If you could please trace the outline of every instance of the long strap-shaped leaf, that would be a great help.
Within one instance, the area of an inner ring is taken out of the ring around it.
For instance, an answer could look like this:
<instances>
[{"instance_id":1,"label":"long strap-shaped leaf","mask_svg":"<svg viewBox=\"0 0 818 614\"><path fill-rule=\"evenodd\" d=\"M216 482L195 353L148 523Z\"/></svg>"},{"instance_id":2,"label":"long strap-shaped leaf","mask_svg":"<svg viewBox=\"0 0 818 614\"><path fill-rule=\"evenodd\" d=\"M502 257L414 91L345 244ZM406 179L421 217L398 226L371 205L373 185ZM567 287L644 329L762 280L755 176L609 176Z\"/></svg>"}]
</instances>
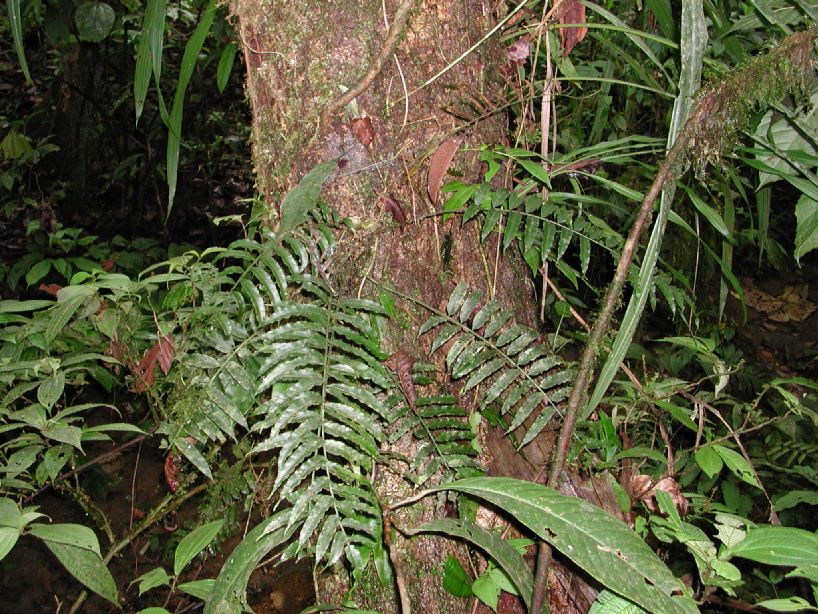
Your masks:
<instances>
[{"instance_id":1,"label":"long strap-shaped leaf","mask_svg":"<svg viewBox=\"0 0 818 614\"><path fill-rule=\"evenodd\" d=\"M611 351L600 373L595 388L583 413L583 417L590 415L602 399L608 387L615 376L628 349L647 302L675 190L675 183L669 183L662 192L659 210L640 269L639 277ZM693 107L693 98L700 85L704 53L707 43L707 31L702 0L686 0L682 5L681 48L681 73L678 96L675 102L668 137L668 151L673 145L677 136Z\"/></svg>"},{"instance_id":2,"label":"long strap-shaped leaf","mask_svg":"<svg viewBox=\"0 0 818 614\"><path fill-rule=\"evenodd\" d=\"M168 205L166 218L170 216L176 189L181 138L182 116L186 89L191 77L205 39L209 33L215 16L216 6L216 0L209 0L196 28L185 48L171 112L169 119L167 153L167 181L169 190Z\"/></svg>"},{"instance_id":3,"label":"long strap-shaped leaf","mask_svg":"<svg viewBox=\"0 0 818 614\"><path fill-rule=\"evenodd\" d=\"M15 50L21 65L27 83L34 85L29 72L22 42L22 20L21 15L20 0L7 0L7 7L8 15L11 27Z\"/></svg>"},{"instance_id":4,"label":"long strap-shaped leaf","mask_svg":"<svg viewBox=\"0 0 818 614\"><path fill-rule=\"evenodd\" d=\"M659 614L690 614L698 612L695 602L685 594L684 586L640 537L623 523L600 508L580 499L563 495L553 489L530 482L508 478L481 477L467 479L439 486L432 490L455 490L489 501L527 527L587 572L606 587L649 611Z\"/></svg>"},{"instance_id":5,"label":"long strap-shaped leaf","mask_svg":"<svg viewBox=\"0 0 818 614\"><path fill-rule=\"evenodd\" d=\"M142 31L137 53L137 58L134 76L134 95L136 120L138 124L147 96L152 71L158 88L161 74L162 53L166 12L166 0L148 0L142 24Z\"/></svg>"}]
</instances>

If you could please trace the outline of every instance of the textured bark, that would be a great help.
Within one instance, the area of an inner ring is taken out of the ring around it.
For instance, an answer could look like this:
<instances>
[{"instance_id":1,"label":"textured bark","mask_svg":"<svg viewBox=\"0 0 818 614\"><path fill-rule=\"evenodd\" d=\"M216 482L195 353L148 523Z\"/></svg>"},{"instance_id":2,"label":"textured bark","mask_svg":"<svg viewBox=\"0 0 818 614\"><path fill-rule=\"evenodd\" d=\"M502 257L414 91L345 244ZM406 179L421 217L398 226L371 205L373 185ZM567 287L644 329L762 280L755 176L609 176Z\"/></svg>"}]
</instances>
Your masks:
<instances>
[{"instance_id":1,"label":"textured bark","mask_svg":"<svg viewBox=\"0 0 818 614\"><path fill-rule=\"evenodd\" d=\"M339 237L330 275L335 291L349 295L376 295L385 285L440 309L457 282L465 281L502 301L524 324L535 324L533 291L519 258L497 258L495 242L481 245L475 225L462 228L458 219L442 223L426 193L427 162L439 144L455 134L464 139L449 173L467 181L479 180L483 170L476 146L503 142L506 131L504 114L495 114L474 123L467 119L479 115L472 100L500 104L504 93L498 70L507 60L496 40L489 41L428 87L411 94L406 111L404 96L437 74L490 30L495 19L488 1L428 0L417 2L397 48L373 83L349 105L320 122L321 115L344 90L354 86L380 52L388 31L381 0L305 0L232 0L231 9L242 39L248 72L247 91L254 113L253 158L259 191L264 195L274 218L275 204L315 163L334 158L341 159L340 173L325 184L325 201L355 222L356 232ZM469 607L468 600L451 598L440 587L439 569L448 551L464 553L463 545L444 545L437 539L417 539L409 543L397 540L414 611L456 613ZM426 359L425 350L415 339L415 330L429 314L409 302L401 305L403 326L394 326L385 340L386 351L404 350L415 359ZM393 587L381 587L375 578L360 581L359 604L385 613L397 610ZM342 569L338 569L317 578L318 602L339 603L349 583ZM368 117L375 134L368 146L352 133L353 120ZM439 514L433 507L417 508L414 517L401 516L395 520L412 527ZM401 205L407 221L400 226L389 210L388 198ZM391 22L400 0L386 0L386 18ZM389 499L402 493L384 492ZM405 88L395 58L403 71Z\"/></svg>"}]
</instances>

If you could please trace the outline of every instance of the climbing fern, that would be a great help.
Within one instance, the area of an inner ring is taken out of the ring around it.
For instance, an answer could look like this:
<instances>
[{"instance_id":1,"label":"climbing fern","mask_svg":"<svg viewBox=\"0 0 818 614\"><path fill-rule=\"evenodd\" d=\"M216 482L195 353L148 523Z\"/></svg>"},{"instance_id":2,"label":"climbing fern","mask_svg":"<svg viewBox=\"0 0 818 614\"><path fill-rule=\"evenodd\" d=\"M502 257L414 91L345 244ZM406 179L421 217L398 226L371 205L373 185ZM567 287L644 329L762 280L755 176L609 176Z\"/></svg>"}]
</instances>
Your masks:
<instances>
[{"instance_id":1,"label":"climbing fern","mask_svg":"<svg viewBox=\"0 0 818 614\"><path fill-rule=\"evenodd\" d=\"M405 436L411 436L418 444L411 459L405 459L410 468L406 477L417 486L421 486L438 473L444 481L454 478L473 477L483 472L476 458L479 450L476 439L476 424L467 411L458 405L454 396L428 393L437 383L433 375L435 366L421 363L413 363L411 367L412 391L400 396L392 396L387 402L390 407L390 422L394 424L389 434L389 441L392 445ZM414 396L416 390L422 391L418 396Z\"/></svg>"},{"instance_id":2,"label":"climbing fern","mask_svg":"<svg viewBox=\"0 0 818 614\"><path fill-rule=\"evenodd\" d=\"M482 302L481 293L469 293L466 284L459 284L448 299L445 313L435 314L424 323L420 330L420 335L436 329L437 333L432 343L432 353L448 346L446 353L446 364L454 380L465 379L462 394L478 388L479 405L483 410L496 406L502 415L509 414L511 419L506 432L511 433L525 424L525 432L518 445L522 447L531 442L543 429L551 418L561 410L561 405L569 395L572 372L547 346L538 342L539 334L513 322L511 315L504 311L496 301Z\"/></svg>"}]
</instances>

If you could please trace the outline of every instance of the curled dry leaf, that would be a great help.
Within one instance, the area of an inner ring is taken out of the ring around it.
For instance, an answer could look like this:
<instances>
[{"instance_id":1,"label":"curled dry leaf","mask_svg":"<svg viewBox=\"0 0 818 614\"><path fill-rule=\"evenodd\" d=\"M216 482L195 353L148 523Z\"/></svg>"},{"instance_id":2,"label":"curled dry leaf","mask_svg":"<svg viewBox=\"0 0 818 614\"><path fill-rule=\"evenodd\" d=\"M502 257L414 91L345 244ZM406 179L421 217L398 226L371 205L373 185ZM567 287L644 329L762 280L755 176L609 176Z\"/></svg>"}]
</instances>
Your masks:
<instances>
[{"instance_id":1,"label":"curled dry leaf","mask_svg":"<svg viewBox=\"0 0 818 614\"><path fill-rule=\"evenodd\" d=\"M169 373L175 352L172 338L169 334L168 336L161 336L157 344L158 348L158 362L162 372L166 375Z\"/></svg>"},{"instance_id":2,"label":"curled dry leaf","mask_svg":"<svg viewBox=\"0 0 818 614\"><path fill-rule=\"evenodd\" d=\"M169 488L173 493L177 492L180 482L179 474L181 473L175 457L174 453L168 453L164 462L164 474L165 480Z\"/></svg>"},{"instance_id":3,"label":"curled dry leaf","mask_svg":"<svg viewBox=\"0 0 818 614\"><path fill-rule=\"evenodd\" d=\"M385 208L392 216L395 222L401 226L405 225L407 220L405 212L401 204L391 195L381 197Z\"/></svg>"},{"instance_id":4,"label":"curled dry leaf","mask_svg":"<svg viewBox=\"0 0 818 614\"><path fill-rule=\"evenodd\" d=\"M520 67L528 59L530 52L530 37L525 35L513 42L507 49L508 58L510 62Z\"/></svg>"},{"instance_id":5,"label":"curled dry leaf","mask_svg":"<svg viewBox=\"0 0 818 614\"><path fill-rule=\"evenodd\" d=\"M642 474L633 477L631 483L631 491L634 499L643 501L648 509L654 513L658 508L655 499L655 493L660 490L666 492L670 497L680 515L682 516L686 515L689 505L687 500L683 495L680 487L677 481L671 477L666 477L654 484L649 476Z\"/></svg>"},{"instance_id":6,"label":"curled dry leaf","mask_svg":"<svg viewBox=\"0 0 818 614\"><path fill-rule=\"evenodd\" d=\"M632 477L630 483L629 493L635 501L641 500L647 496L650 496L650 491L652 487L652 480L649 475L640 474Z\"/></svg>"},{"instance_id":7,"label":"curled dry leaf","mask_svg":"<svg viewBox=\"0 0 818 614\"><path fill-rule=\"evenodd\" d=\"M143 392L152 386L155 382L155 368L158 364L164 374L167 375L170 370L175 351L171 335L167 336L161 336L155 345L150 348L133 371L136 377L134 388L135 392Z\"/></svg>"},{"instance_id":8,"label":"curled dry leaf","mask_svg":"<svg viewBox=\"0 0 818 614\"><path fill-rule=\"evenodd\" d=\"M433 204L437 203L444 177L449 168L456 153L463 139L462 135L447 139L440 144L431 158L427 179L427 191L430 199Z\"/></svg>"},{"instance_id":9,"label":"curled dry leaf","mask_svg":"<svg viewBox=\"0 0 818 614\"><path fill-rule=\"evenodd\" d=\"M560 24L573 24L573 27L561 28L559 29L564 55L567 56L576 44L583 40L587 33L587 26L577 27L574 24L585 24L585 6L577 0L563 0L560 4L561 9L559 19Z\"/></svg>"},{"instance_id":10,"label":"curled dry leaf","mask_svg":"<svg viewBox=\"0 0 818 614\"><path fill-rule=\"evenodd\" d=\"M62 286L55 284L47 284L41 283L39 286L39 290L46 293L56 297L59 290L62 289Z\"/></svg>"},{"instance_id":11,"label":"curled dry leaf","mask_svg":"<svg viewBox=\"0 0 818 614\"><path fill-rule=\"evenodd\" d=\"M350 130L355 137L367 148L372 142L375 136L374 128L370 117L361 117L350 120Z\"/></svg>"}]
</instances>

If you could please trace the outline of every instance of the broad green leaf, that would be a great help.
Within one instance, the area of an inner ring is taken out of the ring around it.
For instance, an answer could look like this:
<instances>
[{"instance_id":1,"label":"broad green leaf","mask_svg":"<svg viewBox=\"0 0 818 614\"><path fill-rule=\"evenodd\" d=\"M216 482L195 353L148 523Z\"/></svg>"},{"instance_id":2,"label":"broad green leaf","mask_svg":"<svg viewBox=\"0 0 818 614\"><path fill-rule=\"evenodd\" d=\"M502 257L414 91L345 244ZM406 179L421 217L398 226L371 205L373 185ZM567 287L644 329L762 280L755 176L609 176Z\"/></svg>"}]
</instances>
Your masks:
<instances>
[{"instance_id":1,"label":"broad green leaf","mask_svg":"<svg viewBox=\"0 0 818 614\"><path fill-rule=\"evenodd\" d=\"M87 297L89 295L82 293L78 293L61 302L51 311L45 333L45 337L46 343L50 345L63 330Z\"/></svg>"},{"instance_id":2,"label":"broad green leaf","mask_svg":"<svg viewBox=\"0 0 818 614\"><path fill-rule=\"evenodd\" d=\"M793 597L765 600L755 604L755 607L778 612L802 612L807 611L814 612L818 612L818 608L814 607L807 601L800 597L795 596Z\"/></svg>"},{"instance_id":3,"label":"broad green leaf","mask_svg":"<svg viewBox=\"0 0 818 614\"><path fill-rule=\"evenodd\" d=\"M199 599L202 601L207 601L215 582L215 579L203 579L201 580L191 581L177 585L178 589Z\"/></svg>"},{"instance_id":4,"label":"broad green leaf","mask_svg":"<svg viewBox=\"0 0 818 614\"><path fill-rule=\"evenodd\" d=\"M76 547L87 550L94 553L99 557L101 556L99 544L96 534L89 528L83 525L75 524L34 524L29 526L29 533L47 542L58 543Z\"/></svg>"},{"instance_id":5,"label":"broad green leaf","mask_svg":"<svg viewBox=\"0 0 818 614\"><path fill-rule=\"evenodd\" d=\"M533 584L533 577L523 558L509 542L473 523L461 520L439 519L425 524L410 532L413 534L430 532L435 533L442 533L468 541L482 550L507 574L528 607L530 607Z\"/></svg>"},{"instance_id":6,"label":"broad green leaf","mask_svg":"<svg viewBox=\"0 0 818 614\"><path fill-rule=\"evenodd\" d=\"M758 482L752 467L746 459L740 454L733 450L717 444L712 446L727 466L730 471L737 477L747 483L758 488L762 488Z\"/></svg>"},{"instance_id":7,"label":"broad green leaf","mask_svg":"<svg viewBox=\"0 0 818 614\"><path fill-rule=\"evenodd\" d=\"M491 502L553 546L609 589L658 614L690 614L698 612L695 603L686 593L682 584L639 536L618 519L586 501L562 495L552 489L532 483L508 478L483 477L467 479L437 487L432 490L453 490L466 493Z\"/></svg>"},{"instance_id":8,"label":"broad green leaf","mask_svg":"<svg viewBox=\"0 0 818 614\"><path fill-rule=\"evenodd\" d=\"M215 16L216 6L216 0L210 0L200 15L198 24L186 45L183 56L168 125L167 162L168 207L165 219L169 218L172 208L176 189L181 139L182 119L186 89L192 75L205 39L209 32Z\"/></svg>"},{"instance_id":9,"label":"broad green leaf","mask_svg":"<svg viewBox=\"0 0 818 614\"><path fill-rule=\"evenodd\" d=\"M596 600L589 609L588 614L644 614L644 610L638 606L606 590L602 590L598 595Z\"/></svg>"},{"instance_id":10,"label":"broad green leaf","mask_svg":"<svg viewBox=\"0 0 818 614\"><path fill-rule=\"evenodd\" d=\"M517 163L525 169L530 175L550 188L551 187L549 173L539 164L530 160L518 159Z\"/></svg>"},{"instance_id":11,"label":"broad green leaf","mask_svg":"<svg viewBox=\"0 0 818 614\"><path fill-rule=\"evenodd\" d=\"M477 598L489 607L492 611L496 612L501 589L489 573L484 573L476 579L472 584L472 591Z\"/></svg>"},{"instance_id":12,"label":"broad green leaf","mask_svg":"<svg viewBox=\"0 0 818 614\"><path fill-rule=\"evenodd\" d=\"M716 231L726 238L730 240L730 233L724 220L719 212L708 204L697 194L691 189L685 190L694 206L707 220Z\"/></svg>"},{"instance_id":13,"label":"broad green leaf","mask_svg":"<svg viewBox=\"0 0 818 614\"><path fill-rule=\"evenodd\" d=\"M162 567L158 567L138 577L135 581L138 581L139 596L142 596L146 592L154 588L162 586L168 586L172 579Z\"/></svg>"},{"instance_id":14,"label":"broad green leaf","mask_svg":"<svg viewBox=\"0 0 818 614\"><path fill-rule=\"evenodd\" d=\"M25 277L27 285L31 286L41 281L49 272L53 262L49 259L44 259L39 261L33 266L30 268Z\"/></svg>"},{"instance_id":15,"label":"broad green leaf","mask_svg":"<svg viewBox=\"0 0 818 614\"><path fill-rule=\"evenodd\" d=\"M37 396L38 400L47 411L51 409L58 399L62 396L65 385L65 375L64 371L59 371L42 381L37 391Z\"/></svg>"},{"instance_id":16,"label":"broad green leaf","mask_svg":"<svg viewBox=\"0 0 818 614\"><path fill-rule=\"evenodd\" d=\"M694 454L696 462L705 474L711 478L719 474L723 466L722 458L713 446L706 446L696 450Z\"/></svg>"},{"instance_id":17,"label":"broad green leaf","mask_svg":"<svg viewBox=\"0 0 818 614\"><path fill-rule=\"evenodd\" d=\"M459 560L450 554L444 564L442 582L443 589L455 596L465 598L473 596L473 592L471 588L472 580L459 561Z\"/></svg>"},{"instance_id":18,"label":"broad green leaf","mask_svg":"<svg viewBox=\"0 0 818 614\"><path fill-rule=\"evenodd\" d=\"M79 581L89 589L112 603L118 607L118 591L113 578L99 555L87 549L53 541L45 541L46 545L69 572Z\"/></svg>"},{"instance_id":19,"label":"broad green leaf","mask_svg":"<svg viewBox=\"0 0 818 614\"><path fill-rule=\"evenodd\" d=\"M797 225L796 226L795 248L794 255L796 262L800 263L800 258L808 252L818 248L818 201L809 198L806 194L802 194L796 203L795 212Z\"/></svg>"},{"instance_id":20,"label":"broad green leaf","mask_svg":"<svg viewBox=\"0 0 818 614\"><path fill-rule=\"evenodd\" d=\"M213 477L208 464L201 452L193 445L187 441L184 437L181 437L174 441L173 445L178 450L203 474L207 477L212 480Z\"/></svg>"},{"instance_id":21,"label":"broad green leaf","mask_svg":"<svg viewBox=\"0 0 818 614\"><path fill-rule=\"evenodd\" d=\"M232 69L237 48L235 42L230 42L225 47L221 54L217 69L217 88L221 94L227 85Z\"/></svg>"},{"instance_id":22,"label":"broad green leaf","mask_svg":"<svg viewBox=\"0 0 818 614\"><path fill-rule=\"evenodd\" d=\"M141 610L136 614L171 614L169 611L162 607L153 606L155 607L149 607Z\"/></svg>"},{"instance_id":23,"label":"broad green leaf","mask_svg":"<svg viewBox=\"0 0 818 614\"><path fill-rule=\"evenodd\" d=\"M50 300L27 300L23 301L13 300L0 300L0 314L9 313L22 313L30 311L35 311L52 306L54 302Z\"/></svg>"},{"instance_id":24,"label":"broad green leaf","mask_svg":"<svg viewBox=\"0 0 818 614\"><path fill-rule=\"evenodd\" d=\"M196 529L182 539L176 549L174 557L174 575L179 575L186 565L215 539L224 524L224 519L210 522Z\"/></svg>"},{"instance_id":25,"label":"broad green leaf","mask_svg":"<svg viewBox=\"0 0 818 614\"><path fill-rule=\"evenodd\" d=\"M69 444L81 451L82 430L78 427L59 422L49 422L40 433L51 440Z\"/></svg>"},{"instance_id":26,"label":"broad green leaf","mask_svg":"<svg viewBox=\"0 0 818 614\"><path fill-rule=\"evenodd\" d=\"M105 39L110 33L114 25L116 17L114 10L110 5L104 2L92 1L79 4L75 11L74 17L78 33L80 40L96 43Z\"/></svg>"},{"instance_id":27,"label":"broad green leaf","mask_svg":"<svg viewBox=\"0 0 818 614\"><path fill-rule=\"evenodd\" d=\"M774 507L777 513L803 503L810 505L818 505L818 491L810 491L796 490L794 491L789 491L782 495L778 496L773 499Z\"/></svg>"},{"instance_id":28,"label":"broad green leaf","mask_svg":"<svg viewBox=\"0 0 818 614\"><path fill-rule=\"evenodd\" d=\"M7 526L0 526L0 562L7 555L18 541L20 534L18 529Z\"/></svg>"},{"instance_id":29,"label":"broad green leaf","mask_svg":"<svg viewBox=\"0 0 818 614\"><path fill-rule=\"evenodd\" d=\"M309 212L316 207L323 184L335 170L337 166L337 160L331 160L319 164L309 171L298 184L286 194L281 204L281 218L277 233L281 235L288 233L308 219Z\"/></svg>"},{"instance_id":30,"label":"broad green leaf","mask_svg":"<svg viewBox=\"0 0 818 614\"><path fill-rule=\"evenodd\" d=\"M798 127L800 127L814 134L818 129L818 106L818 92L813 92L810 97L810 104L805 106L804 110L792 116L792 120L786 117L781 117L773 122L776 111L772 108L762 117L754 133L755 138L759 143L764 144L763 150L756 154L757 159L767 166L768 171L760 170L759 177L759 188L779 180L781 176L791 174L797 169L805 170L806 166L793 160L786 155L792 151L801 151L816 154L813 140L804 137ZM766 148L767 143L773 150ZM776 150L783 155L778 154Z\"/></svg>"},{"instance_id":31,"label":"broad green leaf","mask_svg":"<svg viewBox=\"0 0 818 614\"><path fill-rule=\"evenodd\" d=\"M804 566L818 563L818 535L802 529L776 526L759 526L748 530L745 539L731 548L727 549L722 558L735 556L770 565L789 566Z\"/></svg>"},{"instance_id":32,"label":"broad green leaf","mask_svg":"<svg viewBox=\"0 0 818 614\"><path fill-rule=\"evenodd\" d=\"M7 497L0 497L0 526L13 528L16 530L22 529L21 514L20 509L15 501Z\"/></svg>"}]
</instances>

